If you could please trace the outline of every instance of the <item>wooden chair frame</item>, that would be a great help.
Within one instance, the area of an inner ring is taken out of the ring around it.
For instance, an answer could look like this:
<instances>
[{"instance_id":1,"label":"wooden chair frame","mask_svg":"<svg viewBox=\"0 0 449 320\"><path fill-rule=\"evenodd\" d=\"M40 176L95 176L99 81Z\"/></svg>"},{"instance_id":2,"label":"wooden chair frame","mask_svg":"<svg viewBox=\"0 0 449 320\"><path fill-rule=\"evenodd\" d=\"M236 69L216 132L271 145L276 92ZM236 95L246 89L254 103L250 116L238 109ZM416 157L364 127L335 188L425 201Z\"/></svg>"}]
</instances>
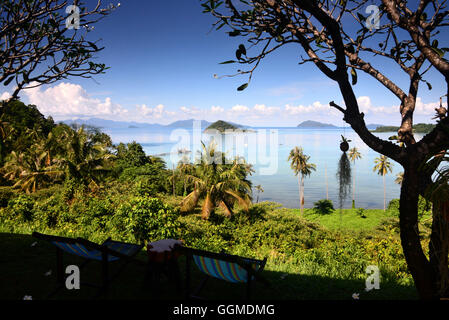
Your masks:
<instances>
[{"instance_id":1,"label":"wooden chair frame","mask_svg":"<svg viewBox=\"0 0 449 320\"><path fill-rule=\"evenodd\" d=\"M194 254L195 255L237 264L242 268L246 270L248 275L246 283L247 287L246 293L247 299L250 299L251 293L252 278L269 286L270 286L268 281L260 275L266 265L267 257L263 260L252 259L224 253L217 253L201 250L185 247L180 247L176 249L180 251L186 256L186 274L185 291L186 299L194 298L195 299L204 299L198 295L212 276L207 275L197 288L193 294L190 293L190 289L191 275L190 270ZM252 263L258 263L260 266L257 271L252 268Z\"/></svg>"},{"instance_id":2,"label":"wooden chair frame","mask_svg":"<svg viewBox=\"0 0 449 320\"><path fill-rule=\"evenodd\" d=\"M109 238L101 245L92 242L82 238L68 238L59 236L47 235L35 232L31 235L36 238L50 242L59 242L67 244L81 244L87 249L101 251L101 260L95 260L100 262L102 266L102 283L101 285L84 282L80 282L84 285L100 288L99 292L96 297L100 296L103 293L107 292L111 281L113 280L121 273L128 263L133 262L147 266L144 262L134 258L144 246L142 245L136 245L138 248L135 253L131 255L127 255L111 249L105 245L110 241L129 245L131 244L112 240ZM47 299L51 297L64 287L65 275L63 268L63 256L64 250L56 246L56 267L57 283L59 284L56 289L47 296ZM115 274L109 277L109 263L114 261L108 261L108 255L116 257L124 262ZM75 255L87 260L79 266L80 270L83 268L94 259L87 258L73 253L72 255Z\"/></svg>"}]
</instances>

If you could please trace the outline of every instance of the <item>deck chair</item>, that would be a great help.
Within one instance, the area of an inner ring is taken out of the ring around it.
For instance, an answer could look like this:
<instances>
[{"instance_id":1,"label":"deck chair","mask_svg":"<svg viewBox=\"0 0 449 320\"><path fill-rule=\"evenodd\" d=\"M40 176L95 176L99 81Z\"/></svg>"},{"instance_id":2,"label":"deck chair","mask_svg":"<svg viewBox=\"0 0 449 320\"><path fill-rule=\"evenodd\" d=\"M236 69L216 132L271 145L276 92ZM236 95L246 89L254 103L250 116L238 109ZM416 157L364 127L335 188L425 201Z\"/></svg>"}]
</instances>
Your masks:
<instances>
[{"instance_id":1,"label":"deck chair","mask_svg":"<svg viewBox=\"0 0 449 320\"><path fill-rule=\"evenodd\" d=\"M101 285L83 282L80 284L100 288L98 296L107 291L111 281L117 277L129 262L137 262L138 264L145 265L144 263L134 258L137 253L142 249L143 245L132 244L114 241L109 238L101 245L94 243L82 238L69 238L42 234L35 232L31 235L38 239L48 241L56 247L56 259L57 281L60 285L46 297L49 298L58 292L65 284L65 274L63 268L63 254L64 252L87 259L79 266L80 270L92 261L97 261L102 263L102 280ZM109 274L109 263L120 260L123 262L117 273L110 277Z\"/></svg>"},{"instance_id":2,"label":"deck chair","mask_svg":"<svg viewBox=\"0 0 449 320\"><path fill-rule=\"evenodd\" d=\"M259 281L269 286L268 281L263 278L260 274L264 269L267 259L261 260L252 259L223 253L216 253L200 250L184 247L177 248L186 255L186 281L185 288L186 298L203 299L198 295L204 287L206 283L211 277L226 281L233 283L247 283L247 288L246 293L247 299L250 299L251 293L251 285L253 280ZM195 291L191 294L190 285L191 280L190 271L192 261L200 271L207 275Z\"/></svg>"}]
</instances>

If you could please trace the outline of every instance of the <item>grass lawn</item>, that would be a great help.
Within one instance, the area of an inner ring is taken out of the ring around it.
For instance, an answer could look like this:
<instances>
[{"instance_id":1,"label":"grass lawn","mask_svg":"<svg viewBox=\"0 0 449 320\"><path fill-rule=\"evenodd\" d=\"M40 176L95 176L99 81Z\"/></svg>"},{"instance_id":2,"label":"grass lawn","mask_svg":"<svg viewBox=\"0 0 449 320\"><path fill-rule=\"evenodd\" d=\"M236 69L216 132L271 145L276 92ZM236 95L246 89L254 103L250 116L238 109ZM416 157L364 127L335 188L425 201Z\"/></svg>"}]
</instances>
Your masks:
<instances>
[{"instance_id":1,"label":"grass lawn","mask_svg":"<svg viewBox=\"0 0 449 320\"><path fill-rule=\"evenodd\" d=\"M371 230L378 227L382 221L391 217L390 213L385 212L381 209L370 209L364 210L362 218L357 212L357 209L349 209L335 210L332 214L323 215L315 213L312 209L305 209L304 213L304 217L308 220L319 223L325 227L332 230L338 230L342 229L356 231ZM299 209L291 209L298 213L300 215Z\"/></svg>"}]
</instances>

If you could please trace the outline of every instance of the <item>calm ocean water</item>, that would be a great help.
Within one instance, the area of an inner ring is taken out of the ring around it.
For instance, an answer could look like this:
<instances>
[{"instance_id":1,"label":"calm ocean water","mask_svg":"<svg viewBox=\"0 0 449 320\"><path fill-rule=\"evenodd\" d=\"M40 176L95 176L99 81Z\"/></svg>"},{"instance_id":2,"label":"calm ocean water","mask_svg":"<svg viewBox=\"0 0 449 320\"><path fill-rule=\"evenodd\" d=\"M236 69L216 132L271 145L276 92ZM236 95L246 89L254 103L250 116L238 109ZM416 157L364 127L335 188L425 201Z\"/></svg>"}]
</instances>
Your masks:
<instances>
[{"instance_id":1,"label":"calm ocean water","mask_svg":"<svg viewBox=\"0 0 449 320\"><path fill-rule=\"evenodd\" d=\"M310 209L315 201L326 198L326 175L327 177L329 198L334 202L334 206L338 207L338 185L336 177L338 162L342 153L339 148L342 134L351 140L350 147L357 147L362 155L362 159L358 160L355 165L356 188L355 188L356 206L366 208L383 208L383 200L384 194L382 177L373 171L374 159L380 155L367 147L355 133L352 129L310 129L288 128L256 128L257 133L230 135L234 140L234 144L226 145L222 149L232 155L242 155L253 165L256 171L251 178L254 186L261 184L265 192L260 194L259 201L275 201L281 203L288 208L299 208L299 193L298 180L291 169L287 160L290 150L296 146L301 146L306 154L310 156L310 162L316 164L316 171L305 180L305 207ZM108 129L102 129L112 137L114 143L135 141L141 144L148 155L162 155L170 169L180 159L176 152L179 148L195 151L200 149L200 140L207 142L212 137L203 133L201 137L192 130L181 129L175 130L171 129L153 130L138 128ZM396 174L403 171L400 165L392 160L393 172L386 176L386 187L387 203L392 199L399 198L400 186L395 183ZM375 133L381 138L387 139L393 133ZM347 208L351 207L352 193L343 205ZM254 190L254 200L258 192ZM264 132L266 136L260 135ZM192 160L195 152L191 156Z\"/></svg>"}]
</instances>

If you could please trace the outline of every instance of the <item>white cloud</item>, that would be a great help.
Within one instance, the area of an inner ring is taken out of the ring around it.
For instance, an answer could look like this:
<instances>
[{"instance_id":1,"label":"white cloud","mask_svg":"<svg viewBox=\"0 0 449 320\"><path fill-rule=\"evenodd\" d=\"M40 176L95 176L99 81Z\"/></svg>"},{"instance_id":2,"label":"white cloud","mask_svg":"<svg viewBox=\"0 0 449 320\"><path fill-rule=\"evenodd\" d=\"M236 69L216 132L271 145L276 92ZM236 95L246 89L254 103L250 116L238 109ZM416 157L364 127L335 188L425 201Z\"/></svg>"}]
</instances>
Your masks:
<instances>
[{"instance_id":1,"label":"white cloud","mask_svg":"<svg viewBox=\"0 0 449 320\"><path fill-rule=\"evenodd\" d=\"M43 114L58 117L81 116L92 116L108 118L126 115L128 111L117 104L112 102L111 98L108 97L103 100L90 97L86 91L79 85L68 83L61 83L58 85L44 90L40 87L24 90L24 93L27 97L30 104L36 105Z\"/></svg>"},{"instance_id":2,"label":"white cloud","mask_svg":"<svg viewBox=\"0 0 449 320\"><path fill-rule=\"evenodd\" d=\"M142 104L144 105L138 105L136 108L138 112L137 115L142 115L145 117L153 118L158 119L162 118L167 113L165 110L165 106L161 104L160 104L153 108L146 106L148 105Z\"/></svg>"},{"instance_id":3,"label":"white cloud","mask_svg":"<svg viewBox=\"0 0 449 320\"><path fill-rule=\"evenodd\" d=\"M0 97L0 101L6 100L10 98L11 96L12 95L8 92L5 92L1 94Z\"/></svg>"},{"instance_id":4,"label":"white cloud","mask_svg":"<svg viewBox=\"0 0 449 320\"><path fill-rule=\"evenodd\" d=\"M231 108L230 112L234 114L240 114L248 112L250 109L246 106L240 105L236 105Z\"/></svg>"},{"instance_id":5,"label":"white cloud","mask_svg":"<svg viewBox=\"0 0 449 320\"><path fill-rule=\"evenodd\" d=\"M223 108L219 106L212 106L211 109L211 113L214 114L220 114L224 112L225 111L224 108Z\"/></svg>"},{"instance_id":6,"label":"white cloud","mask_svg":"<svg viewBox=\"0 0 449 320\"><path fill-rule=\"evenodd\" d=\"M373 106L372 101L371 103L371 98L367 96L362 96L357 99L359 106L360 111L366 114L373 113L391 114L399 112L399 106L396 105L388 107L380 106Z\"/></svg>"},{"instance_id":7,"label":"white cloud","mask_svg":"<svg viewBox=\"0 0 449 320\"><path fill-rule=\"evenodd\" d=\"M267 107L266 105L262 104L256 104L253 109L257 114L266 116L268 115L272 115L276 113L279 113L281 109L278 107Z\"/></svg>"},{"instance_id":8,"label":"white cloud","mask_svg":"<svg viewBox=\"0 0 449 320\"><path fill-rule=\"evenodd\" d=\"M287 114L292 115L296 115L306 113L311 113L318 112L322 113L323 111L329 113L333 112L335 110L328 105L330 104L322 104L321 102L317 101L310 105L304 106L305 105L294 106L287 104L284 109Z\"/></svg>"},{"instance_id":9,"label":"white cloud","mask_svg":"<svg viewBox=\"0 0 449 320\"><path fill-rule=\"evenodd\" d=\"M199 108L193 107L190 108L183 106L179 108L181 109L180 110L184 113L188 115L196 115L202 112L198 109Z\"/></svg>"}]
</instances>

